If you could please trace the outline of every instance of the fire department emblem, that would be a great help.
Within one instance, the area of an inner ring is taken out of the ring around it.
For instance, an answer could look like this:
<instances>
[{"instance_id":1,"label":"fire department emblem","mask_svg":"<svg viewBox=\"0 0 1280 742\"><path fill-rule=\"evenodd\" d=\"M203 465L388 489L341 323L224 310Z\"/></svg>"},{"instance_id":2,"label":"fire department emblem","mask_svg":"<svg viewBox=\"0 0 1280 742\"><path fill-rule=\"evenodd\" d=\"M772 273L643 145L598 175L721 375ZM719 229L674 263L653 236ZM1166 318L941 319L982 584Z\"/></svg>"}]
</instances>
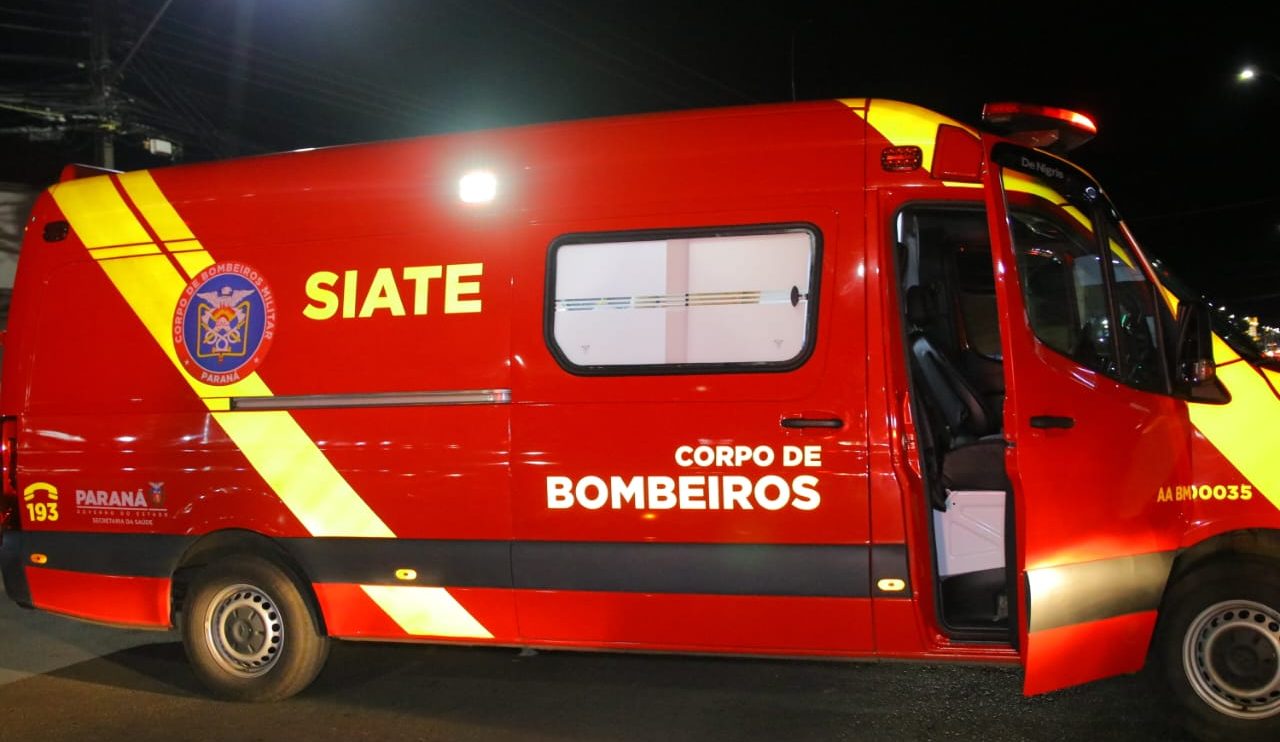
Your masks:
<instances>
[{"instance_id":1,"label":"fire department emblem","mask_svg":"<svg viewBox=\"0 0 1280 742\"><path fill-rule=\"evenodd\" d=\"M201 382L212 385L228 385L239 381L256 369L270 345L275 330L275 303L273 295L262 274L246 264L229 262L216 264L200 272L184 291L176 306L173 322L173 339L179 360L190 374Z\"/></svg>"}]
</instances>

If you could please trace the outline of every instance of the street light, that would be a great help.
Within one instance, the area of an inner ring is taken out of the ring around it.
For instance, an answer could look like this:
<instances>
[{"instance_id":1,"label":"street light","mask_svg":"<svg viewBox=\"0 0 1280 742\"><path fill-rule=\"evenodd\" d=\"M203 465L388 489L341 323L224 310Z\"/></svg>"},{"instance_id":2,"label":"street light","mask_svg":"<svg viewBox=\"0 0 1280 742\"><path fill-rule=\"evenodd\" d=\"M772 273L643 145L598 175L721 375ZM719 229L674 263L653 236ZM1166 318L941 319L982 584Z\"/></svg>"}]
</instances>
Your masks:
<instances>
[{"instance_id":1,"label":"street light","mask_svg":"<svg viewBox=\"0 0 1280 742\"><path fill-rule=\"evenodd\" d=\"M1243 83L1248 83L1260 77L1269 77L1280 83L1280 76L1269 70L1256 67L1252 65L1245 65L1237 74L1237 81Z\"/></svg>"}]
</instances>

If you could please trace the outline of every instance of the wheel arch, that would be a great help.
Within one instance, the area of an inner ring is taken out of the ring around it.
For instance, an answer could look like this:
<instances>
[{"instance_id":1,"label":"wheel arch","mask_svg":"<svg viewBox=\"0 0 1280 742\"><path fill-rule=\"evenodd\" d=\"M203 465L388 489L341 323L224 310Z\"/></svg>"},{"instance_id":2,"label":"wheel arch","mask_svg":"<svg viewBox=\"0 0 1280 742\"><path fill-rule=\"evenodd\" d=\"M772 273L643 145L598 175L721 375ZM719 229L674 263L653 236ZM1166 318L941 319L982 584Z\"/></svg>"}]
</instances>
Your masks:
<instances>
[{"instance_id":1,"label":"wheel arch","mask_svg":"<svg viewBox=\"0 0 1280 742\"><path fill-rule=\"evenodd\" d=\"M171 578L171 598L170 611L176 625L183 612L187 591L193 577L206 566L221 559L233 556L252 556L264 559L283 569L294 582L305 598L308 608L322 633L328 634L323 614L313 586L301 564L287 548L278 541L254 531L239 529L227 529L204 534L187 548L178 561Z\"/></svg>"},{"instance_id":2,"label":"wheel arch","mask_svg":"<svg viewBox=\"0 0 1280 742\"><path fill-rule=\"evenodd\" d=\"M1166 589L1186 575L1211 562L1227 559L1249 558L1280 563L1280 530L1275 529L1257 528L1231 531L1208 538L1180 551L1172 566Z\"/></svg>"}]
</instances>

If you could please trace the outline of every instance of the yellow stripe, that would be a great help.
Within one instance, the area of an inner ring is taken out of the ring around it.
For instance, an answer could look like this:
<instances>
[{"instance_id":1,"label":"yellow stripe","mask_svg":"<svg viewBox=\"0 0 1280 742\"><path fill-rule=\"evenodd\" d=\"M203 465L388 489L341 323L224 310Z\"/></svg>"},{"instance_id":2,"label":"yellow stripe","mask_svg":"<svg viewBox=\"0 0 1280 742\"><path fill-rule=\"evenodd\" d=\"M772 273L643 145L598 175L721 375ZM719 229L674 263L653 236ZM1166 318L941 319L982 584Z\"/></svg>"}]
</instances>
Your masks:
<instances>
[{"instance_id":1,"label":"yellow stripe","mask_svg":"<svg viewBox=\"0 0 1280 742\"><path fill-rule=\"evenodd\" d=\"M188 278L193 279L201 271L215 264L215 262L209 254L202 249L195 251L174 253L173 257L180 265Z\"/></svg>"},{"instance_id":2,"label":"yellow stripe","mask_svg":"<svg viewBox=\"0 0 1280 742\"><path fill-rule=\"evenodd\" d=\"M160 250L154 244L148 243L146 244L117 247L101 248L95 249L91 254L95 259L100 260L116 258L132 257L144 255L160 254Z\"/></svg>"},{"instance_id":3,"label":"yellow stripe","mask_svg":"<svg viewBox=\"0 0 1280 742\"><path fill-rule=\"evenodd\" d=\"M895 101L879 99L845 99L840 102L845 103L894 146L918 146L922 151L923 166L926 171L931 171L938 127L944 123L964 130L978 138L978 132L972 128L925 108ZM945 186L953 183L944 181Z\"/></svg>"},{"instance_id":4,"label":"yellow stripe","mask_svg":"<svg viewBox=\"0 0 1280 742\"><path fill-rule=\"evenodd\" d=\"M236 443L254 468L313 536L395 538L394 534L350 486L287 411L239 411L235 412L213 412L213 417Z\"/></svg>"},{"instance_id":5,"label":"yellow stripe","mask_svg":"<svg viewBox=\"0 0 1280 742\"><path fill-rule=\"evenodd\" d=\"M188 251L199 250L203 250L201 243L195 239L190 239L164 243L164 248L173 253Z\"/></svg>"},{"instance_id":6,"label":"yellow stripe","mask_svg":"<svg viewBox=\"0 0 1280 742\"><path fill-rule=\"evenodd\" d=\"M138 171L118 175L119 182L144 218L163 242L190 239L194 236L173 207L164 196L148 171Z\"/></svg>"},{"instance_id":7,"label":"yellow stripe","mask_svg":"<svg viewBox=\"0 0 1280 742\"><path fill-rule=\"evenodd\" d=\"M362 499L287 411L229 411L229 397L271 396L270 389L256 372L235 384L216 387L202 383L187 373L179 360L170 334L174 308L188 283L165 255L157 254L99 263L174 367L202 399L216 421L281 500L313 537L395 537L394 533ZM410 635L491 638L491 634L443 588L363 586L367 594ZM109 193L100 187L59 188L58 203L82 239L88 234L93 246L145 242L149 238L123 200L106 179L97 179L110 188ZM180 243L173 256L190 276L215 262L200 245L146 171L119 176L127 193L162 241ZM72 181L64 186L93 182Z\"/></svg>"},{"instance_id":8,"label":"yellow stripe","mask_svg":"<svg viewBox=\"0 0 1280 742\"><path fill-rule=\"evenodd\" d=\"M1215 335L1213 341L1218 378L1229 391L1232 401L1224 405L1189 403L1188 409L1192 423L1227 460L1264 496L1276 507L1280 509L1280 458L1276 454L1274 431L1275 420L1280 419L1280 401L1266 382L1247 361L1224 365L1240 357Z\"/></svg>"},{"instance_id":9,"label":"yellow stripe","mask_svg":"<svg viewBox=\"0 0 1280 742\"><path fill-rule=\"evenodd\" d=\"M361 585L362 590L392 618L406 633L416 636L434 636L460 638L492 638L492 634L482 625L444 588L438 587Z\"/></svg>"},{"instance_id":10,"label":"yellow stripe","mask_svg":"<svg viewBox=\"0 0 1280 742\"><path fill-rule=\"evenodd\" d=\"M49 191L62 212L66 215L77 235L87 248L150 243L151 239L120 196L107 175L69 181L50 186Z\"/></svg>"}]
</instances>

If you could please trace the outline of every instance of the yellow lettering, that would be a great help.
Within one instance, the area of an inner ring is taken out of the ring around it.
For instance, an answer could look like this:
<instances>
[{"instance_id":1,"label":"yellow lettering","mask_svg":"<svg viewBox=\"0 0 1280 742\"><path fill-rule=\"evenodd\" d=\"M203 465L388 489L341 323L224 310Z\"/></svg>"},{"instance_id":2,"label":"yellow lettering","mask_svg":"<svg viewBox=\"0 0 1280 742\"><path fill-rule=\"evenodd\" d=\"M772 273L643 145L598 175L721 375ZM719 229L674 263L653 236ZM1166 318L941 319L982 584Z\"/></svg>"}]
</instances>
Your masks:
<instances>
[{"instance_id":1,"label":"yellow lettering","mask_svg":"<svg viewBox=\"0 0 1280 742\"><path fill-rule=\"evenodd\" d=\"M342 318L351 318L355 316L355 312L357 281L358 272L355 270L349 270L344 272L343 290L342 313Z\"/></svg>"},{"instance_id":2,"label":"yellow lettering","mask_svg":"<svg viewBox=\"0 0 1280 742\"><path fill-rule=\"evenodd\" d=\"M413 314L417 316L428 314L429 280L442 278L442 267L438 265L431 266L414 266L403 268L403 279L414 282Z\"/></svg>"},{"instance_id":3,"label":"yellow lettering","mask_svg":"<svg viewBox=\"0 0 1280 742\"><path fill-rule=\"evenodd\" d=\"M482 276L483 263L449 264L446 271L444 312L448 314L457 313L476 313L481 312L481 299L460 299L462 295L479 294L479 281L461 281L462 277Z\"/></svg>"},{"instance_id":4,"label":"yellow lettering","mask_svg":"<svg viewBox=\"0 0 1280 742\"><path fill-rule=\"evenodd\" d=\"M335 272L321 271L313 274L306 281L306 292L308 299L316 304L309 304L302 310L305 317L315 320L324 320L333 317L337 311L339 302L336 293L333 288L339 277Z\"/></svg>"},{"instance_id":5,"label":"yellow lettering","mask_svg":"<svg viewBox=\"0 0 1280 742\"><path fill-rule=\"evenodd\" d=\"M405 316L405 310L391 268L384 267L377 270L374 277L358 316L362 318L370 317L376 311L380 309L390 310L392 316Z\"/></svg>"}]
</instances>

